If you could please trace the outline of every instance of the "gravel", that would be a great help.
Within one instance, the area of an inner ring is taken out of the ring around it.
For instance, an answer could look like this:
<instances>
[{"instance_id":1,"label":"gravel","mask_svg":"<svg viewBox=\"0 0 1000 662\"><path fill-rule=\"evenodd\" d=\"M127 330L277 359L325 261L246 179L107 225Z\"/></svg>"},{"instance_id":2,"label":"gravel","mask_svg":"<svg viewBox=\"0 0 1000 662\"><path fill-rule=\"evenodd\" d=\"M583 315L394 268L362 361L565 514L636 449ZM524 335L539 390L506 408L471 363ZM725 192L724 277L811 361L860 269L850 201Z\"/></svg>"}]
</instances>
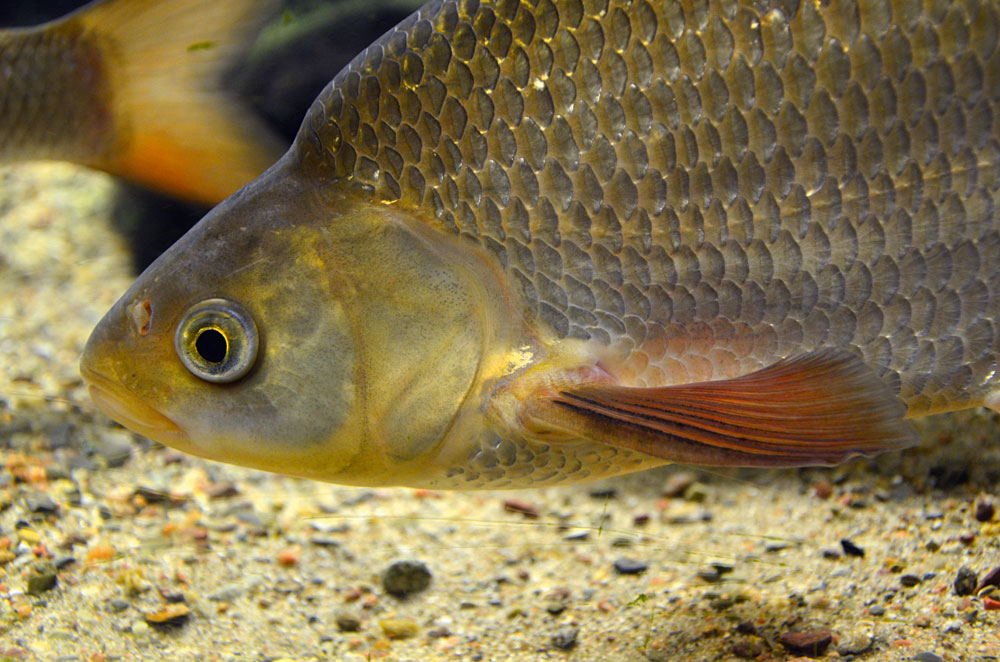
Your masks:
<instances>
[{"instance_id":1,"label":"gravel","mask_svg":"<svg viewBox=\"0 0 1000 662\"><path fill-rule=\"evenodd\" d=\"M830 631L835 638L824 653L891 662L964 659L1000 657L999 615L973 593L996 566L997 517L982 519L980 503L994 499L1000 435L992 415L971 411L914 421L926 441L918 448L837 468L784 471L714 470L669 467L589 485L511 492L452 493L323 485L213 463L152 445L111 423L94 409L76 371L79 355L90 329L133 280L124 243L110 228L113 185L109 178L59 164L0 168L0 656L32 662L67 659L198 660L209 654L221 660L494 660L502 662L566 657L556 642L573 642L569 658L583 660L719 660L744 655L789 660L781 635ZM399 601L384 585L383 572L400 559L434 568L430 584ZM697 574L717 562L738 569L708 586ZM841 538L864 549L864 557L846 557ZM959 596L954 585L963 566L970 573ZM357 631L341 628L346 614L357 620ZM825 560L821 550L833 545L838 559ZM904 590L906 575L922 579ZM867 620L878 625L869 642ZM572 599L552 597L563 588Z\"/></svg>"}]
</instances>

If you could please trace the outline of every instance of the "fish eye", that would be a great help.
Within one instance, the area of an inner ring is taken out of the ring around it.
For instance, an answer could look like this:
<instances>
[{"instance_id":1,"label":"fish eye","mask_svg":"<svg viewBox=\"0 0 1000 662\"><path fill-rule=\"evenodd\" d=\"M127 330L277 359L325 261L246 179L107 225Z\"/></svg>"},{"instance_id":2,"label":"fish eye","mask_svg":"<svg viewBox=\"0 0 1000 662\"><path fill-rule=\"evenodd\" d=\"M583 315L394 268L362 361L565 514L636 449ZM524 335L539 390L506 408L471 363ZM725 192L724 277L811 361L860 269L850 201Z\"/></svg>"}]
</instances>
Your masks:
<instances>
[{"instance_id":1,"label":"fish eye","mask_svg":"<svg viewBox=\"0 0 1000 662\"><path fill-rule=\"evenodd\" d=\"M215 383L226 383L235 381L246 375L255 363L258 347L258 333L253 319L245 309L235 302L219 298L212 298L196 303L187 310L177 328L174 339L175 349L184 366L198 378Z\"/></svg>"}]
</instances>

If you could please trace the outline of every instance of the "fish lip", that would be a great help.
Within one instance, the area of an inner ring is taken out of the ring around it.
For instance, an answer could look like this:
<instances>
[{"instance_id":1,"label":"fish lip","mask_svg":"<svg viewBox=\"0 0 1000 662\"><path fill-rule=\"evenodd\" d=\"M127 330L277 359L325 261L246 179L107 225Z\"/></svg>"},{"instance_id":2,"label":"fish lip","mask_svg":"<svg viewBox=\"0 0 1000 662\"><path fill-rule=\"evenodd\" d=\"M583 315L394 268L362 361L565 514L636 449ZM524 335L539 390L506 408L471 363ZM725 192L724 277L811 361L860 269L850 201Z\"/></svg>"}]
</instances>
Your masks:
<instances>
[{"instance_id":1,"label":"fish lip","mask_svg":"<svg viewBox=\"0 0 1000 662\"><path fill-rule=\"evenodd\" d=\"M81 365L81 375L88 386L90 396L95 405L108 416L126 428L148 438L170 446L186 445L190 442L187 433L169 418L157 410L147 405L127 389L85 365Z\"/></svg>"}]
</instances>

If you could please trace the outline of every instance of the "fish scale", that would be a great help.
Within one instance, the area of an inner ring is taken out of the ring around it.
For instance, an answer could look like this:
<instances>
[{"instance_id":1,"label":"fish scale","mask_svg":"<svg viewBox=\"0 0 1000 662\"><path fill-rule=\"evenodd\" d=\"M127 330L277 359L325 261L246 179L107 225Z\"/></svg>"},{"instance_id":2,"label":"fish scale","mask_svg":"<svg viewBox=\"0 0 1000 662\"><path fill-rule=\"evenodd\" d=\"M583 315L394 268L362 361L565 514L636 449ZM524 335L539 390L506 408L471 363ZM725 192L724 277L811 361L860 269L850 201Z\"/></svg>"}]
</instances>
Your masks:
<instances>
[{"instance_id":1,"label":"fish scale","mask_svg":"<svg viewBox=\"0 0 1000 662\"><path fill-rule=\"evenodd\" d=\"M106 81L101 70L98 49L93 35L85 35L78 25L67 24L50 30L40 31L23 29L0 31L0 148L0 160L14 159L28 152L35 158L60 158L81 161L96 161L110 149L111 137L107 129Z\"/></svg>"},{"instance_id":2,"label":"fish scale","mask_svg":"<svg viewBox=\"0 0 1000 662\"><path fill-rule=\"evenodd\" d=\"M590 339L622 349L636 384L653 386L734 377L793 353L828 346L853 346L907 404L911 415L978 403L993 386L998 344L1000 237L996 224L1000 59L996 2L660 2L542 1L432 2L362 53L322 92L302 126L307 166L354 185L380 201L419 210L428 224L482 244L517 283L526 305L555 337Z\"/></svg>"}]
</instances>

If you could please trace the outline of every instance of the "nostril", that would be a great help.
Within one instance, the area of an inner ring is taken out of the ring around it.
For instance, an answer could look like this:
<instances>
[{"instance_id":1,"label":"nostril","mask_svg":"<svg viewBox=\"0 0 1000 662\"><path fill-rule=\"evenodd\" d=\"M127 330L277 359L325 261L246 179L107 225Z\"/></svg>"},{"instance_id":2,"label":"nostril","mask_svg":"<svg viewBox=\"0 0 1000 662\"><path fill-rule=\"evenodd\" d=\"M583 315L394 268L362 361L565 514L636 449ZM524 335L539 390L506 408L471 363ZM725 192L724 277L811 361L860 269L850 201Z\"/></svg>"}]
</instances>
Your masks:
<instances>
[{"instance_id":1,"label":"nostril","mask_svg":"<svg viewBox=\"0 0 1000 662\"><path fill-rule=\"evenodd\" d=\"M151 319L151 304L149 300L136 301L127 307L127 315L133 326L137 334L143 336L147 334L149 330Z\"/></svg>"}]
</instances>

